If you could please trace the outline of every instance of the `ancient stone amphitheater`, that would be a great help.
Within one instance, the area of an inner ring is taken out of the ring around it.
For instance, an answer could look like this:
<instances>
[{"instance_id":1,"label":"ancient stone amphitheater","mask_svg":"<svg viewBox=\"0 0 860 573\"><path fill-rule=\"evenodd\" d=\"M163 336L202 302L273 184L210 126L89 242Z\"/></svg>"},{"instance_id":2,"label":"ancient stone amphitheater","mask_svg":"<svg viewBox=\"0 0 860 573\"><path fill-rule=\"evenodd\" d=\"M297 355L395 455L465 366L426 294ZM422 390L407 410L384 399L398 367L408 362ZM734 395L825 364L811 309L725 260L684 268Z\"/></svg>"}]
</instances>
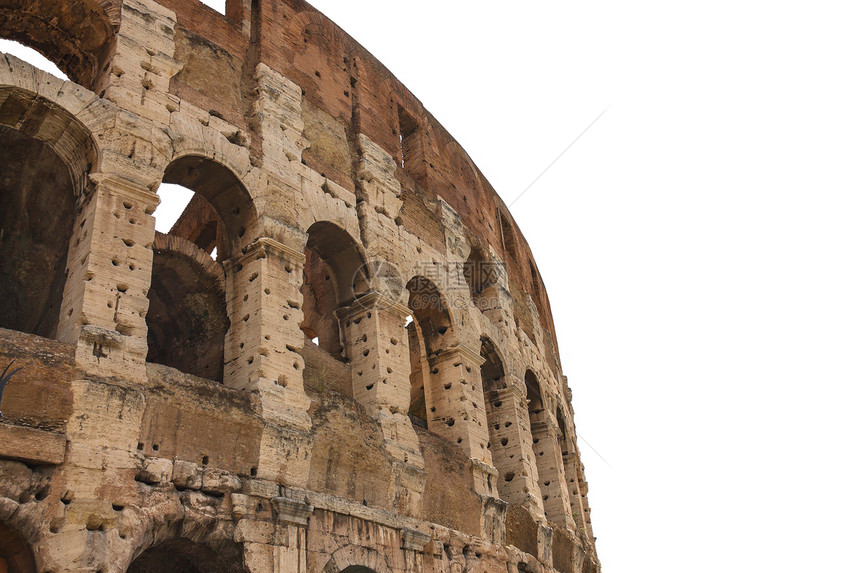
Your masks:
<instances>
[{"instance_id":1,"label":"ancient stone amphitheater","mask_svg":"<svg viewBox=\"0 0 860 573\"><path fill-rule=\"evenodd\" d=\"M0 35L37 49L70 76L66 82L0 52L0 370L15 360L0 410L0 572L371 572L476 571L594 573L598 568L568 386L561 371L550 306L532 255L508 210L462 148L383 65L326 17L301 0L228 0L225 15L192 0L0 0ZM154 231L160 184L177 183L196 193L168 235Z\"/></svg>"}]
</instances>

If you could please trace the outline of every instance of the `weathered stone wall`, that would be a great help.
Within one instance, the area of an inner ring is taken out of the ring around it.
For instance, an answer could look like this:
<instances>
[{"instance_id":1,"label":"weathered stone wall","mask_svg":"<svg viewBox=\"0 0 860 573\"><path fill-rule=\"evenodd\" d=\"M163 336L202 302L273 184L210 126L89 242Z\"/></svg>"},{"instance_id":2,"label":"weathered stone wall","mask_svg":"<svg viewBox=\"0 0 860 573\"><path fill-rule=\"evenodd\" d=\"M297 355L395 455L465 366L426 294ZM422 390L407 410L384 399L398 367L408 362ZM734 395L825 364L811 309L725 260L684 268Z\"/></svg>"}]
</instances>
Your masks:
<instances>
[{"instance_id":1,"label":"weathered stone wall","mask_svg":"<svg viewBox=\"0 0 860 573\"><path fill-rule=\"evenodd\" d=\"M598 567L567 382L561 372L549 305L530 251L507 209L461 147L378 61L323 15L299 0L228 0L224 16L193 0L0 0L0 35L37 48L69 74L67 83L0 53L0 136L4 161L0 181L0 367L19 367L3 393L0 423L0 570L144 572L169 570L279 572L404 571L596 571ZM156 235L153 215L161 182L179 183L197 194L169 235Z\"/></svg>"}]
</instances>

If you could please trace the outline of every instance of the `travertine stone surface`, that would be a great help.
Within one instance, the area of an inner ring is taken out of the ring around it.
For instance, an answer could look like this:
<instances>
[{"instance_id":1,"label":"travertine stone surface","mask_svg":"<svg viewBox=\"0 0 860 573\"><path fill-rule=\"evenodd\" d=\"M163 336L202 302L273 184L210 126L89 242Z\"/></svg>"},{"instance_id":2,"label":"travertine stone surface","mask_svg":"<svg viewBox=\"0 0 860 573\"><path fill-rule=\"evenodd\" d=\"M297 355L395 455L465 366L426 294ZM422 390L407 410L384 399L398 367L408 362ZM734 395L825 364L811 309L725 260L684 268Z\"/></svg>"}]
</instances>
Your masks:
<instances>
[{"instance_id":1,"label":"travertine stone surface","mask_svg":"<svg viewBox=\"0 0 860 573\"><path fill-rule=\"evenodd\" d=\"M568 384L561 371L549 304L529 247L509 212L462 148L385 67L327 18L300 0L227 0L226 15L191 0L0 0L0 35L35 47L70 75L67 82L0 53L0 296L0 370L15 361L0 407L0 570L31 572L245 571L254 573L463 571L596 573L599 569ZM168 235L155 234L160 183L180 184L196 194Z\"/></svg>"}]
</instances>

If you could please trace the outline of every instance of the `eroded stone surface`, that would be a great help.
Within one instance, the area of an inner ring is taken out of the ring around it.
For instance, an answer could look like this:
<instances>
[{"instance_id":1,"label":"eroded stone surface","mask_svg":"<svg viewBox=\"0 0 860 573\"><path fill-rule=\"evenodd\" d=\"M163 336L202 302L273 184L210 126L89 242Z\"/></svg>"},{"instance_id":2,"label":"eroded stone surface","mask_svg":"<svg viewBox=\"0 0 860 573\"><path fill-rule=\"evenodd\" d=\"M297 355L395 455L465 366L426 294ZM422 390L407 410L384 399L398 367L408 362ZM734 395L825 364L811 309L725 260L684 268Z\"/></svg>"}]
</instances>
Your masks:
<instances>
[{"instance_id":1,"label":"eroded stone surface","mask_svg":"<svg viewBox=\"0 0 860 573\"><path fill-rule=\"evenodd\" d=\"M0 56L0 294L0 367L21 367L6 387L0 409L0 571L164 571L339 572L512 571L591 573L599 570L567 382L561 372L549 305L531 253L509 212L465 152L395 77L324 15L294 0L228 0L224 16L193 0L0 0L0 33L40 49L71 76L65 83L11 56ZM161 181L185 185L196 195L168 236L155 234L153 214Z\"/></svg>"}]
</instances>

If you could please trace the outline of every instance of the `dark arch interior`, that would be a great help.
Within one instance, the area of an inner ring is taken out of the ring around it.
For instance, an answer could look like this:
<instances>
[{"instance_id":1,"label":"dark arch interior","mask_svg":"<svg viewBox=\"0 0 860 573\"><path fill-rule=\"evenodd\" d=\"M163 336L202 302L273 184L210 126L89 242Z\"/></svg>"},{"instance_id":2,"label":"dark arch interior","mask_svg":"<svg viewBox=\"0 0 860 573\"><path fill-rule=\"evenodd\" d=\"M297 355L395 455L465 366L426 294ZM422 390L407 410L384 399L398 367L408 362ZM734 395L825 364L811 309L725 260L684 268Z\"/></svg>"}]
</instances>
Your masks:
<instances>
[{"instance_id":1,"label":"dark arch interior","mask_svg":"<svg viewBox=\"0 0 860 573\"><path fill-rule=\"evenodd\" d=\"M527 393L527 399L529 403L529 410L530 420L533 426L538 421L538 417L544 409L537 377L531 370L527 370L525 374L525 381Z\"/></svg>"},{"instance_id":2,"label":"dark arch interior","mask_svg":"<svg viewBox=\"0 0 860 573\"><path fill-rule=\"evenodd\" d=\"M355 565L347 567L340 572L343 573L376 573L374 570L367 567Z\"/></svg>"},{"instance_id":3,"label":"dark arch interior","mask_svg":"<svg viewBox=\"0 0 860 573\"><path fill-rule=\"evenodd\" d=\"M428 279L418 276L411 279L407 284L409 295L408 306L414 317L428 356L437 354L452 345L453 330L450 315L438 288Z\"/></svg>"},{"instance_id":4,"label":"dark arch interior","mask_svg":"<svg viewBox=\"0 0 860 573\"><path fill-rule=\"evenodd\" d=\"M75 217L75 191L68 165L46 144L0 124L0 166L0 289L0 327L16 330L51 338L56 336L65 279L67 255Z\"/></svg>"},{"instance_id":5,"label":"dark arch interior","mask_svg":"<svg viewBox=\"0 0 860 573\"><path fill-rule=\"evenodd\" d=\"M465 281L469 288L471 296L473 301L479 309L484 310L488 309L489 301L485 300L485 290L498 282L499 274L499 270L497 264L490 261L482 249L478 247L473 247L463 267L463 273Z\"/></svg>"},{"instance_id":6,"label":"dark arch interior","mask_svg":"<svg viewBox=\"0 0 860 573\"><path fill-rule=\"evenodd\" d=\"M153 247L153 266L147 318L148 361L169 366L190 374L219 382L223 381L224 357L224 340L230 325L226 302L225 272L221 261L229 259L239 245L256 216L250 195L232 171L210 159L194 156L186 156L172 162L165 171L163 182L184 186L195 194L166 236L157 232ZM217 262L209 256L217 247Z\"/></svg>"},{"instance_id":7,"label":"dark arch interior","mask_svg":"<svg viewBox=\"0 0 860 573\"><path fill-rule=\"evenodd\" d=\"M358 245L346 231L331 222L318 222L310 227L305 252L304 276L301 289L303 318L301 326L306 338L301 353L305 361L304 379L306 388L313 390L325 386L347 395L352 395L352 384L345 353L341 339L339 324L334 312L342 306L348 305L357 297L367 291L366 267Z\"/></svg>"},{"instance_id":8,"label":"dark arch interior","mask_svg":"<svg viewBox=\"0 0 860 573\"><path fill-rule=\"evenodd\" d=\"M36 573L36 568L32 551L24 538L17 532L4 524L0 523L0 573Z\"/></svg>"},{"instance_id":9,"label":"dark arch interior","mask_svg":"<svg viewBox=\"0 0 860 573\"><path fill-rule=\"evenodd\" d=\"M415 320L407 325L411 371L410 375L411 389L411 396L409 414L413 422L423 427L427 427L427 412L425 390L426 380L424 370L426 359L436 355L454 345L452 322L448 310L436 285L424 277L415 276L405 285L409 293L408 307Z\"/></svg>"},{"instance_id":10,"label":"dark arch interior","mask_svg":"<svg viewBox=\"0 0 860 573\"><path fill-rule=\"evenodd\" d=\"M147 316L148 336L148 350L147 361L166 365L190 374L219 382L223 381L224 351L224 339L229 326L226 305L223 270L221 266L193 244L178 237L158 233L154 242L152 282L149 292L150 307Z\"/></svg>"},{"instance_id":11,"label":"dark arch interior","mask_svg":"<svg viewBox=\"0 0 860 573\"><path fill-rule=\"evenodd\" d=\"M505 374L501 359L492 341L485 337L482 337L481 356L484 360L481 369L483 388L484 392L497 391L506 387L504 378Z\"/></svg>"},{"instance_id":12,"label":"dark arch interior","mask_svg":"<svg viewBox=\"0 0 860 573\"><path fill-rule=\"evenodd\" d=\"M100 92L107 77L107 67L116 43L113 27L108 16L96 0L7 0L0 7L0 28L3 38L19 42L38 51L54 63L73 81L95 92Z\"/></svg>"},{"instance_id":13,"label":"dark arch interior","mask_svg":"<svg viewBox=\"0 0 860 573\"><path fill-rule=\"evenodd\" d=\"M366 268L358 245L345 230L330 222L318 222L311 226L308 232L307 250L311 251L319 257L330 271L329 278L334 287L337 300L339 304L344 304L349 302L367 291L369 277L366 276Z\"/></svg>"},{"instance_id":14,"label":"dark arch interior","mask_svg":"<svg viewBox=\"0 0 860 573\"><path fill-rule=\"evenodd\" d=\"M186 156L172 162L165 171L163 182L183 186L197 194L172 229L171 234L178 234L204 249L214 243L218 248L219 258L228 259L239 245L257 216L250 195L242 183L230 169L210 159L196 156Z\"/></svg>"},{"instance_id":15,"label":"dark arch interior","mask_svg":"<svg viewBox=\"0 0 860 573\"><path fill-rule=\"evenodd\" d=\"M133 561L127 570L127 573L239 573L243 571L241 564L241 556L238 549L230 548L227 555L217 553L208 547L185 539L176 539L160 544L145 551Z\"/></svg>"}]
</instances>

